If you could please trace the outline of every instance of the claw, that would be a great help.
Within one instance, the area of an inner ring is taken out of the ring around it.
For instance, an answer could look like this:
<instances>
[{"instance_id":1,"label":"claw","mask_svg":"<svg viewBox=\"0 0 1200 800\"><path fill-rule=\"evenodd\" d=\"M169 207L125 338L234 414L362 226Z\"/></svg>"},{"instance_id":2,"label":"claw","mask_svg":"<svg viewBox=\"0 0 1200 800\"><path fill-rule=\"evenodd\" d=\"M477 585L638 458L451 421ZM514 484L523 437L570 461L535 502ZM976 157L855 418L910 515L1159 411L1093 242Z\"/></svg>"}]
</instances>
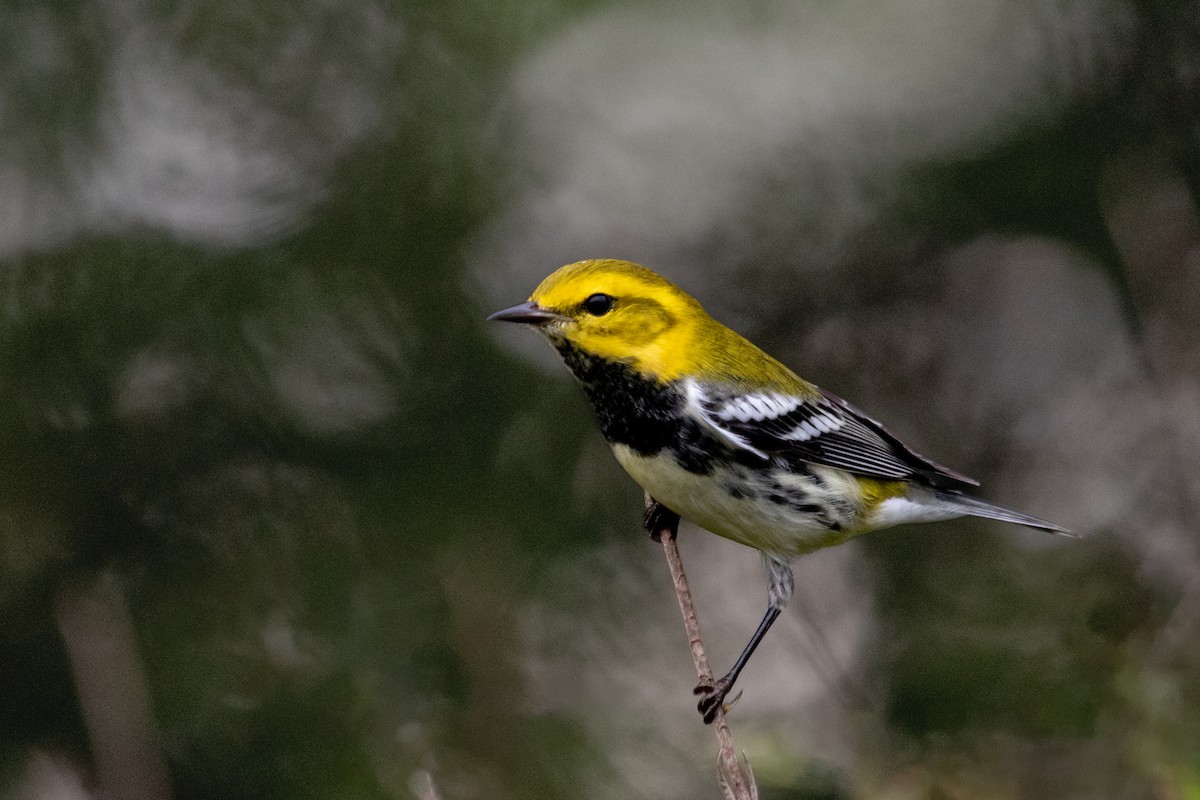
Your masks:
<instances>
[{"instance_id":1,"label":"claw","mask_svg":"<svg viewBox=\"0 0 1200 800\"><path fill-rule=\"evenodd\" d=\"M664 531L676 532L680 519L675 512L651 498L647 498L647 503L643 522L644 526L654 541L661 542L661 536Z\"/></svg>"},{"instance_id":2,"label":"claw","mask_svg":"<svg viewBox=\"0 0 1200 800\"><path fill-rule=\"evenodd\" d=\"M705 724L711 724L715 719L718 712L724 709L724 701L732 686L732 681L726 676L711 683L707 682L701 683L694 689L693 694L700 696L697 707Z\"/></svg>"}]
</instances>

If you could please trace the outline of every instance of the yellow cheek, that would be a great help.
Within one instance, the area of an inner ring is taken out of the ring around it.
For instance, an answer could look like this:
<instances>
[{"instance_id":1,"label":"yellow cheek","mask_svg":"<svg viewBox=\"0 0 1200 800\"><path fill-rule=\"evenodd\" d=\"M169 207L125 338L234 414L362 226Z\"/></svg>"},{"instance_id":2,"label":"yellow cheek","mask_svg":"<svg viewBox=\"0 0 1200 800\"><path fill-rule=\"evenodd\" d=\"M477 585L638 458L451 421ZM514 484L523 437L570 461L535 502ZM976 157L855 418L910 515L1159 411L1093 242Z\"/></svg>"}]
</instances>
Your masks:
<instances>
[{"instance_id":1,"label":"yellow cheek","mask_svg":"<svg viewBox=\"0 0 1200 800\"><path fill-rule=\"evenodd\" d=\"M610 330L599 329L589 330L580 325L573 330L567 329L563 334L577 347L598 357L628 364L639 372L665 382L679 378L689 373L691 366L692 348L688 347L687 330L682 326L675 326L651 337L626 335L624 330L615 328Z\"/></svg>"}]
</instances>

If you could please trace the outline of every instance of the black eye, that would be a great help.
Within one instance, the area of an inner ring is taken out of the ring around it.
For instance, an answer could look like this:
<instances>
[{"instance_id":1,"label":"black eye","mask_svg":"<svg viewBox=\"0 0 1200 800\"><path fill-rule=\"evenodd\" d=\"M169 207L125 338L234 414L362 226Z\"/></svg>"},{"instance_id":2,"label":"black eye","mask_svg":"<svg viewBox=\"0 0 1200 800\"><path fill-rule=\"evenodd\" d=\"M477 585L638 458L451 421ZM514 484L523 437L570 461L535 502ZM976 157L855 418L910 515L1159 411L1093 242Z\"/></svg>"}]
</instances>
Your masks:
<instances>
[{"instance_id":1,"label":"black eye","mask_svg":"<svg viewBox=\"0 0 1200 800\"><path fill-rule=\"evenodd\" d=\"M601 293L597 293L588 297L583 303L583 307L586 312L594 316L602 316L608 313L612 309L614 302L614 298L608 295Z\"/></svg>"}]
</instances>

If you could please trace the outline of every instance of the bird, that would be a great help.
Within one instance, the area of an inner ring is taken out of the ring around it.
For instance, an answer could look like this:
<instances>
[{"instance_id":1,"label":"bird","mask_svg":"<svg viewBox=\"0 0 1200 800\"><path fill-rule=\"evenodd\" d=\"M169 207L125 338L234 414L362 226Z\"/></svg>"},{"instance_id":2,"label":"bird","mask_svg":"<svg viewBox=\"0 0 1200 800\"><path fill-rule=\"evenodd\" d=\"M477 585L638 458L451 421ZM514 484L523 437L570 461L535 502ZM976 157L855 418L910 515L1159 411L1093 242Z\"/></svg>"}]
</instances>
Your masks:
<instances>
[{"instance_id":1,"label":"bird","mask_svg":"<svg viewBox=\"0 0 1200 800\"><path fill-rule=\"evenodd\" d=\"M745 665L794 592L793 559L865 533L904 523L933 522L968 516L1013 523L1056 534L1074 535L1061 526L968 495L979 483L916 452L875 419L839 397L806 381L736 332L711 317L693 296L648 268L623 260L591 259L562 266L543 280L526 302L492 313L487 319L530 326L546 338L581 385L616 460L653 501L652 510L673 513L709 531L761 551L768 578L767 611L728 674L695 687L703 722L712 723Z\"/></svg>"}]
</instances>

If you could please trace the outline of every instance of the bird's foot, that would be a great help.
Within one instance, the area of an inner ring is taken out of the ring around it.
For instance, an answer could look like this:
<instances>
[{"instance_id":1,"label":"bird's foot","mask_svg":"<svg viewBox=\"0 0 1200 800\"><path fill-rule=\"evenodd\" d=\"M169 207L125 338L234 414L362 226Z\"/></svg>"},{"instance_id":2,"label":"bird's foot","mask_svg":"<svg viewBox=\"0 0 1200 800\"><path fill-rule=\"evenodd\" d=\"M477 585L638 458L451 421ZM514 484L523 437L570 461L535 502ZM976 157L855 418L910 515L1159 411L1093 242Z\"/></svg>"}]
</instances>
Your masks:
<instances>
[{"instance_id":1,"label":"bird's foot","mask_svg":"<svg viewBox=\"0 0 1200 800\"><path fill-rule=\"evenodd\" d=\"M677 533L680 517L673 511L652 498L647 497L646 508L643 523L653 541L660 542L663 532L668 532L673 535Z\"/></svg>"},{"instance_id":2,"label":"bird's foot","mask_svg":"<svg viewBox=\"0 0 1200 800\"><path fill-rule=\"evenodd\" d=\"M704 681L694 689L694 694L700 696L697 707L705 724L710 724L714 721L719 710L724 709L724 700L732 687L733 682L728 675L714 681Z\"/></svg>"}]
</instances>

